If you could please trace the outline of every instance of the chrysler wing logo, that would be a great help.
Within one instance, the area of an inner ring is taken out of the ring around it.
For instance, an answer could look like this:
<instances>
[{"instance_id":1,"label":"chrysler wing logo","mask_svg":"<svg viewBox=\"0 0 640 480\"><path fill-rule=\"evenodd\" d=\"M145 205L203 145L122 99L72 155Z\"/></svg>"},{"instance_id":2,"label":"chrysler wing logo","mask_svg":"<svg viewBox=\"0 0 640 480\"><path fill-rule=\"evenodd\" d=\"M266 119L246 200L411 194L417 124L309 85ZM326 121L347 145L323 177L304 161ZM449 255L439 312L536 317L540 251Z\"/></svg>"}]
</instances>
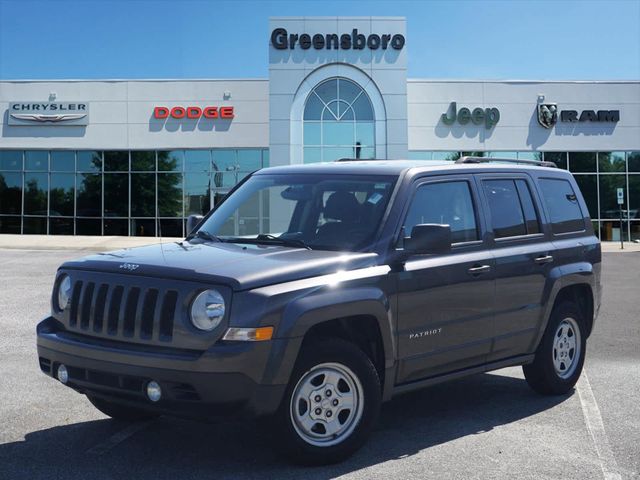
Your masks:
<instances>
[{"instance_id":1,"label":"chrysler wing logo","mask_svg":"<svg viewBox=\"0 0 640 480\"><path fill-rule=\"evenodd\" d=\"M10 113L11 117L18 120L39 122L43 123L44 122L61 122L73 120L78 120L86 117L86 114L20 114Z\"/></svg>"},{"instance_id":2,"label":"chrysler wing logo","mask_svg":"<svg viewBox=\"0 0 640 480\"><path fill-rule=\"evenodd\" d=\"M122 269L129 271L134 271L139 268L140 265L136 264L126 263L124 263L120 265L119 268Z\"/></svg>"},{"instance_id":3,"label":"chrysler wing logo","mask_svg":"<svg viewBox=\"0 0 640 480\"><path fill-rule=\"evenodd\" d=\"M556 124L558 117L558 109L556 103L541 103L537 105L537 119L541 126L548 129L552 128Z\"/></svg>"}]
</instances>

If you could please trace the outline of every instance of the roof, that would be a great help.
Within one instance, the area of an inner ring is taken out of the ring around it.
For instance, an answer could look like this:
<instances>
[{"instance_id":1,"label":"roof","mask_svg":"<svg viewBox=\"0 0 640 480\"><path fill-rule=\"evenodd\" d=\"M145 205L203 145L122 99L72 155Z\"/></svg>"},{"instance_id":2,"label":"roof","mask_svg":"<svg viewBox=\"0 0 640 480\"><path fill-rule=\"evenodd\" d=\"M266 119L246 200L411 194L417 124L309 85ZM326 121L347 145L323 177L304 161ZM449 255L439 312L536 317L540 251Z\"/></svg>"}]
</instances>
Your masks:
<instances>
[{"instance_id":1,"label":"roof","mask_svg":"<svg viewBox=\"0 0 640 480\"><path fill-rule=\"evenodd\" d=\"M460 164L449 161L411 160L362 160L358 161L345 161L271 167L260 170L257 174L324 174L399 175L408 169L414 169L427 172L442 173L489 171L512 171L538 169L557 172L563 170L541 166L503 163L486 163L476 164L470 163Z\"/></svg>"}]
</instances>

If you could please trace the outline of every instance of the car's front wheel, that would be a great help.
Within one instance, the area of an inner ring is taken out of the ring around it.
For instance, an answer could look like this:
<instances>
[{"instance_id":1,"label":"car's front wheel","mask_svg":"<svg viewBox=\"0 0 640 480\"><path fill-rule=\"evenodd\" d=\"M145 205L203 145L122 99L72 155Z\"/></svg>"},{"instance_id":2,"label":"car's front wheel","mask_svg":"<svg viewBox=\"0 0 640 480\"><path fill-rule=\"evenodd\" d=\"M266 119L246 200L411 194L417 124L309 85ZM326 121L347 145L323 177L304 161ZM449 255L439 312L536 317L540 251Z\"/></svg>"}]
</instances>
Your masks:
<instances>
[{"instance_id":1,"label":"car's front wheel","mask_svg":"<svg viewBox=\"0 0 640 480\"><path fill-rule=\"evenodd\" d=\"M294 462L306 464L327 464L343 460L355 452L366 440L378 416L381 402L381 390L379 377L375 367L367 355L355 345L340 339L327 339L308 345L299 358L282 404L275 420L281 433L281 447Z\"/></svg>"}]
</instances>

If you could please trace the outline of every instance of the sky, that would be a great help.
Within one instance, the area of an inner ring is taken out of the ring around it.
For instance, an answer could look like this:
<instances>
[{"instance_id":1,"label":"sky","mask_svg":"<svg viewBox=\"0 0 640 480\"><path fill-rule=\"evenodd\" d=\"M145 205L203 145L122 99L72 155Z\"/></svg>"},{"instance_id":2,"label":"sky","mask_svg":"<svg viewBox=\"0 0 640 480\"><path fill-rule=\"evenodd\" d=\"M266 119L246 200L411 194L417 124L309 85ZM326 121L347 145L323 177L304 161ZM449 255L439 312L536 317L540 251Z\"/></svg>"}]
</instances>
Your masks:
<instances>
[{"instance_id":1,"label":"sky","mask_svg":"<svg viewBox=\"0 0 640 480\"><path fill-rule=\"evenodd\" d=\"M266 78L269 34L268 21L269 16L405 16L407 22L408 78L470 79L593 80L640 80L640 0L447 0L361 0L298 0L294 1L246 0L0 0L0 80L22 79L235 78Z\"/></svg>"}]
</instances>

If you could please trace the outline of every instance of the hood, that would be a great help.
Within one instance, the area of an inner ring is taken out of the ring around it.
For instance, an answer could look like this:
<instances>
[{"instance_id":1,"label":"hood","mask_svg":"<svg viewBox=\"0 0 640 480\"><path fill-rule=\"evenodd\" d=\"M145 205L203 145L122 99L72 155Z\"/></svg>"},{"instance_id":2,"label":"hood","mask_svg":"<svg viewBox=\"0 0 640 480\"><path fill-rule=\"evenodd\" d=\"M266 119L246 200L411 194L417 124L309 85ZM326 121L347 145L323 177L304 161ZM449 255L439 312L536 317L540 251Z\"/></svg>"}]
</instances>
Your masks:
<instances>
[{"instance_id":1,"label":"hood","mask_svg":"<svg viewBox=\"0 0 640 480\"><path fill-rule=\"evenodd\" d=\"M243 290L347 270L375 265L378 257L376 253L361 253L311 250L279 246L220 243L191 243L186 241L181 243L158 244L97 254L64 263L61 268L68 269L76 269L181 280L195 281L214 284L225 284L236 290Z\"/></svg>"}]
</instances>

